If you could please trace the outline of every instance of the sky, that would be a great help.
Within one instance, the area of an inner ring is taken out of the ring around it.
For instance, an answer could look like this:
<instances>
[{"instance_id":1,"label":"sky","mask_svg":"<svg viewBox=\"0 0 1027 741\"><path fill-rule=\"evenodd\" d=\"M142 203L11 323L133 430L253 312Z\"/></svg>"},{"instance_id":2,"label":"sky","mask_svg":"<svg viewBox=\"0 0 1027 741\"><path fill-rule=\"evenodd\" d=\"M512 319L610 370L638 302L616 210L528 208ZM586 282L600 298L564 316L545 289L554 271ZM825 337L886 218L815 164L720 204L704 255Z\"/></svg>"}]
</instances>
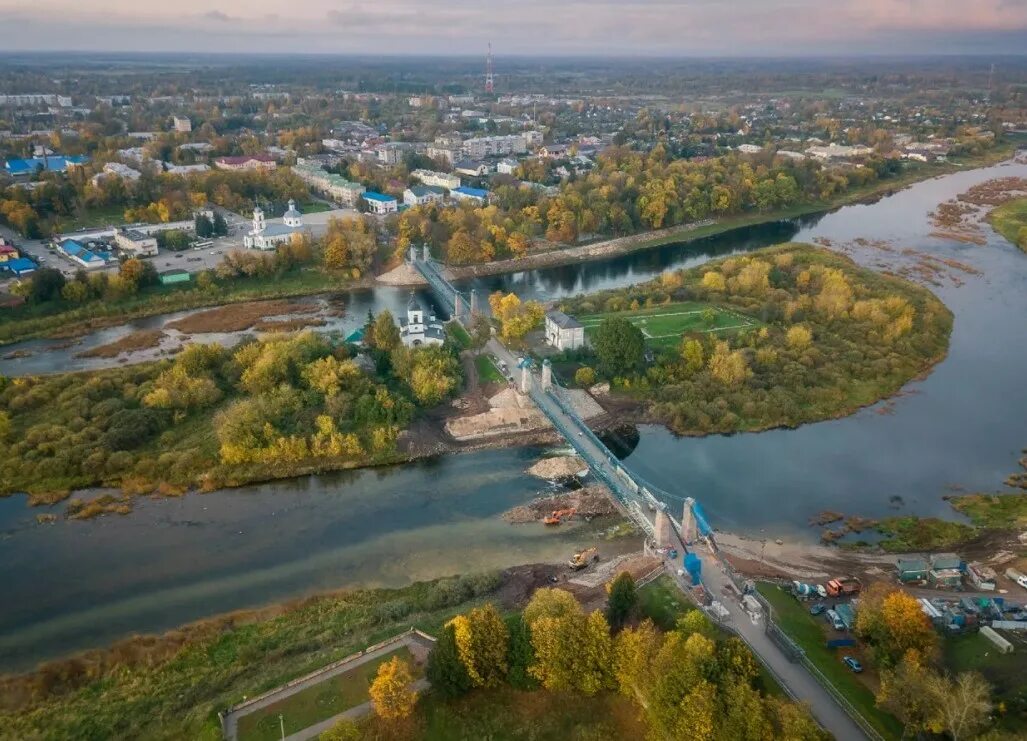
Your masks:
<instances>
[{"instance_id":1,"label":"sky","mask_svg":"<svg viewBox=\"0 0 1027 741\"><path fill-rule=\"evenodd\" d=\"M273 0L0 0L1 51L47 50L377 54L482 54L491 39L497 56L507 55L798 56L810 54L1027 54L1027 0L444 0L304 0L292 3Z\"/></svg>"}]
</instances>

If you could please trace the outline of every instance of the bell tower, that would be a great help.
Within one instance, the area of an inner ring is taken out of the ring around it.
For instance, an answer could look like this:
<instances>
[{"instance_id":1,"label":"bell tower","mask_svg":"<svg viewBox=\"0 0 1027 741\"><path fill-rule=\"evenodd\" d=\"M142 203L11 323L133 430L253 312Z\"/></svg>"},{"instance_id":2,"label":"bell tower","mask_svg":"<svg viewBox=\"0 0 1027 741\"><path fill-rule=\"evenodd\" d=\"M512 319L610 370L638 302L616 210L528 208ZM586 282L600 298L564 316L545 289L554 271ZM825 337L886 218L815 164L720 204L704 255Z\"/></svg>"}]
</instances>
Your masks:
<instances>
[{"instance_id":1,"label":"bell tower","mask_svg":"<svg viewBox=\"0 0 1027 741\"><path fill-rule=\"evenodd\" d=\"M266 222L264 213L260 207L255 207L253 211L253 230L254 234L262 233L266 227Z\"/></svg>"}]
</instances>

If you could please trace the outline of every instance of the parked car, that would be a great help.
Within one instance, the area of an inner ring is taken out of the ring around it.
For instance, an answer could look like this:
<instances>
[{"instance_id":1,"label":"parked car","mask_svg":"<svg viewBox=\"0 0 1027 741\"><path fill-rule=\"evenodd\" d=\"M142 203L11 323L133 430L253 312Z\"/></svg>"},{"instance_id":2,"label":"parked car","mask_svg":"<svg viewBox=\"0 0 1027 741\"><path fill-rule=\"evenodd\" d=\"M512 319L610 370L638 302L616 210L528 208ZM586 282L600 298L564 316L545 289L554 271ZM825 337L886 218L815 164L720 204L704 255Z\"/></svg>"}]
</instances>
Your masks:
<instances>
[{"instance_id":1,"label":"parked car","mask_svg":"<svg viewBox=\"0 0 1027 741\"><path fill-rule=\"evenodd\" d=\"M845 631L845 624L838 613L833 609L826 610L826 618L835 630L841 631Z\"/></svg>"},{"instance_id":2,"label":"parked car","mask_svg":"<svg viewBox=\"0 0 1027 741\"><path fill-rule=\"evenodd\" d=\"M861 673L863 670L862 666L860 662L854 658L850 656L844 656L842 660L854 673Z\"/></svg>"},{"instance_id":3,"label":"parked car","mask_svg":"<svg viewBox=\"0 0 1027 741\"><path fill-rule=\"evenodd\" d=\"M809 611L812 616L818 616L825 612L826 608L826 605L822 603L816 603L810 607Z\"/></svg>"}]
</instances>

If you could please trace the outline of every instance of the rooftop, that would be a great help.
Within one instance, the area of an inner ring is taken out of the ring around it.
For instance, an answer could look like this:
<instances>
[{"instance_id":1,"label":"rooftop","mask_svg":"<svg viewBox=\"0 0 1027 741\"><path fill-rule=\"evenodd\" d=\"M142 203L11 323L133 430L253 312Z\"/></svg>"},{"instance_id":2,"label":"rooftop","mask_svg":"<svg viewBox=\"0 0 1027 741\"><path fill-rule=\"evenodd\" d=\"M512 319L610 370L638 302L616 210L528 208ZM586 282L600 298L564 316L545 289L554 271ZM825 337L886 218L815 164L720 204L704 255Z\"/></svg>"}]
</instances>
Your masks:
<instances>
[{"instance_id":1,"label":"rooftop","mask_svg":"<svg viewBox=\"0 0 1027 741\"><path fill-rule=\"evenodd\" d=\"M371 191L365 191L362 195L363 198L367 200L382 202L390 202L398 200L395 197Z\"/></svg>"},{"instance_id":2,"label":"rooftop","mask_svg":"<svg viewBox=\"0 0 1027 741\"><path fill-rule=\"evenodd\" d=\"M583 325L575 319L558 310L554 310L547 313L546 317L560 328L565 329L574 329L583 327Z\"/></svg>"},{"instance_id":3,"label":"rooftop","mask_svg":"<svg viewBox=\"0 0 1027 741\"><path fill-rule=\"evenodd\" d=\"M453 192L472 197L484 199L488 196L488 191L481 189L463 186L453 189Z\"/></svg>"}]
</instances>

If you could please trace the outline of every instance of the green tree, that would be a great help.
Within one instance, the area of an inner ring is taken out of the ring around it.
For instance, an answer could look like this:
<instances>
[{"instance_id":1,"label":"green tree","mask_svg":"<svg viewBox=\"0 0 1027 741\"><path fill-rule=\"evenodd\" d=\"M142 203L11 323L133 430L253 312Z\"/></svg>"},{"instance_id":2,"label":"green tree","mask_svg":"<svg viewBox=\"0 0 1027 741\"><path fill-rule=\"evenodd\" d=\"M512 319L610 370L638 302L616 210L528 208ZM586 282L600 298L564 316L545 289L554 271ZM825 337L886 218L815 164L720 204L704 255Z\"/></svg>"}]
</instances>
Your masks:
<instances>
[{"instance_id":1,"label":"green tree","mask_svg":"<svg viewBox=\"0 0 1027 741\"><path fill-rule=\"evenodd\" d=\"M28 300L33 303L40 303L50 301L59 298L66 282L64 275L59 270L52 268L39 268L33 273L29 283Z\"/></svg>"},{"instance_id":2,"label":"green tree","mask_svg":"<svg viewBox=\"0 0 1027 741\"><path fill-rule=\"evenodd\" d=\"M574 376L575 382L579 387L586 388L592 385L596 382L596 374L594 369L588 366L583 366L576 371Z\"/></svg>"},{"instance_id":3,"label":"green tree","mask_svg":"<svg viewBox=\"0 0 1027 741\"><path fill-rule=\"evenodd\" d=\"M375 318L370 334L366 338L367 344L376 349L388 353L400 345L400 332L391 313L387 310L382 310Z\"/></svg>"},{"instance_id":4,"label":"green tree","mask_svg":"<svg viewBox=\"0 0 1027 741\"><path fill-rule=\"evenodd\" d=\"M407 381L418 403L426 407L435 406L444 400L458 388L462 378L460 361L445 347L435 345L420 348L413 350Z\"/></svg>"},{"instance_id":5,"label":"green tree","mask_svg":"<svg viewBox=\"0 0 1027 741\"><path fill-rule=\"evenodd\" d=\"M211 219L203 213L197 213L194 222L194 226L197 237L204 238L208 238L214 235L214 225Z\"/></svg>"},{"instance_id":6,"label":"green tree","mask_svg":"<svg viewBox=\"0 0 1027 741\"><path fill-rule=\"evenodd\" d=\"M522 613L524 622L531 628L538 619L545 617L558 618L568 615L582 615L581 605L574 596L565 590L554 588L539 588L534 594Z\"/></svg>"},{"instance_id":7,"label":"green tree","mask_svg":"<svg viewBox=\"0 0 1027 741\"><path fill-rule=\"evenodd\" d=\"M360 741L362 734L359 727L354 721L344 718L333 725L327 730L318 735L318 741Z\"/></svg>"},{"instance_id":8,"label":"green tree","mask_svg":"<svg viewBox=\"0 0 1027 741\"><path fill-rule=\"evenodd\" d=\"M521 615L515 615L506 621L510 636L507 661L508 667L507 682L515 689L530 690L535 688L539 685L529 672L529 667L536 661L531 641L531 630Z\"/></svg>"},{"instance_id":9,"label":"green tree","mask_svg":"<svg viewBox=\"0 0 1027 741\"><path fill-rule=\"evenodd\" d=\"M455 625L449 624L444 626L429 656L426 671L426 677L430 681L433 690L448 698L456 697L466 693L472 688L473 684L460 655L456 640Z\"/></svg>"},{"instance_id":10,"label":"green tree","mask_svg":"<svg viewBox=\"0 0 1027 741\"><path fill-rule=\"evenodd\" d=\"M608 586L608 594L606 616L611 626L615 629L619 629L631 616L638 603L638 596L634 579L629 572L625 571L618 574Z\"/></svg>"},{"instance_id":11,"label":"green tree","mask_svg":"<svg viewBox=\"0 0 1027 741\"><path fill-rule=\"evenodd\" d=\"M492 326L490 320L484 314L478 313L472 318L470 331L471 343L471 348L479 350L486 344L491 337Z\"/></svg>"},{"instance_id":12,"label":"green tree","mask_svg":"<svg viewBox=\"0 0 1027 741\"><path fill-rule=\"evenodd\" d=\"M216 236L226 236L229 230L227 222L220 211L215 210L212 225L212 233Z\"/></svg>"},{"instance_id":13,"label":"green tree","mask_svg":"<svg viewBox=\"0 0 1027 741\"><path fill-rule=\"evenodd\" d=\"M628 376L641 370L644 363L645 341L641 331L625 318L619 317L608 317L602 321L597 329L592 343L598 360L599 370L608 377L619 377Z\"/></svg>"}]
</instances>

